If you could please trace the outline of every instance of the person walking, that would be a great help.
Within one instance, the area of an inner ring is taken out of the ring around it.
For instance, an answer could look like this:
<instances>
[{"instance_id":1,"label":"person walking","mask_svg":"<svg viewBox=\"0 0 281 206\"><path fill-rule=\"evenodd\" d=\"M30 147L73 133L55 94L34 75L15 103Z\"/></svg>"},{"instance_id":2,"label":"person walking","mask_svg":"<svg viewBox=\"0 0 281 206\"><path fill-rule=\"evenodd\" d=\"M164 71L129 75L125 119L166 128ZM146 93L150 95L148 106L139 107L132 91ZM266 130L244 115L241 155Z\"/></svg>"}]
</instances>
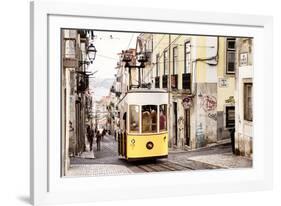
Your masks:
<instances>
[{"instance_id":1,"label":"person walking","mask_svg":"<svg viewBox=\"0 0 281 206\"><path fill-rule=\"evenodd\" d=\"M99 129L96 134L96 139L97 147L97 151L100 151L101 147L101 135L99 131Z\"/></svg>"},{"instance_id":2,"label":"person walking","mask_svg":"<svg viewBox=\"0 0 281 206\"><path fill-rule=\"evenodd\" d=\"M90 151L92 151L93 141L94 136L92 128L88 125L87 128L87 137L89 144L90 147Z\"/></svg>"},{"instance_id":3,"label":"person walking","mask_svg":"<svg viewBox=\"0 0 281 206\"><path fill-rule=\"evenodd\" d=\"M166 116L164 114L163 110L160 110L160 118L159 116L160 122L160 130L165 130L166 128L166 123L167 125L166 120Z\"/></svg>"},{"instance_id":4,"label":"person walking","mask_svg":"<svg viewBox=\"0 0 281 206\"><path fill-rule=\"evenodd\" d=\"M104 127L101 135L102 135L102 139L103 141L105 134L106 136L106 131Z\"/></svg>"}]
</instances>

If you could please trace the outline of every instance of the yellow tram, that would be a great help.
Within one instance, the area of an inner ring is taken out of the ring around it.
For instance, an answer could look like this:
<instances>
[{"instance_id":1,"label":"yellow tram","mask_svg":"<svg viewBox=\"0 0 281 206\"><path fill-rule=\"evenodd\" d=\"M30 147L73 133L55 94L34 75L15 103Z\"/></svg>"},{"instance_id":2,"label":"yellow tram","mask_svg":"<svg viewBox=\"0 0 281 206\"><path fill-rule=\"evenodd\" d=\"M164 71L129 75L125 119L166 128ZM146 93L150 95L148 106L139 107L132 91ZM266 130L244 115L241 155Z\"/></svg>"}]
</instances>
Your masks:
<instances>
[{"instance_id":1,"label":"yellow tram","mask_svg":"<svg viewBox=\"0 0 281 206\"><path fill-rule=\"evenodd\" d=\"M168 156L168 120L167 116L168 112L167 107L168 99L168 95L167 91L158 89L153 90L147 89L135 89L128 92L127 93L118 104L118 108L120 112L120 127L118 135L118 154L120 159L131 160L139 160L149 158L162 158Z\"/></svg>"}]
</instances>

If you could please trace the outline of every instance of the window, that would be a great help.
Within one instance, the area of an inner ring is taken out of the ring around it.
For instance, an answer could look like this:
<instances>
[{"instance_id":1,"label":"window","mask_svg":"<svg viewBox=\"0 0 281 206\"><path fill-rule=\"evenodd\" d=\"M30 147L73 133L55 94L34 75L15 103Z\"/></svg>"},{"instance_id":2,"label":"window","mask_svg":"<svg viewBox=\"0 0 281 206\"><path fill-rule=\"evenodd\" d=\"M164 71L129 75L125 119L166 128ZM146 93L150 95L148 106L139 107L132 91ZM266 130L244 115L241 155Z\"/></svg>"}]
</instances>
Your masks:
<instances>
[{"instance_id":1,"label":"window","mask_svg":"<svg viewBox=\"0 0 281 206\"><path fill-rule=\"evenodd\" d=\"M226 128L234 128L235 126L235 107L233 106L226 106Z\"/></svg>"},{"instance_id":2,"label":"window","mask_svg":"<svg viewBox=\"0 0 281 206\"><path fill-rule=\"evenodd\" d=\"M167 75L169 73L168 69L169 71L168 60L168 52L167 51L168 50L164 51L164 63L163 61L164 65L164 75Z\"/></svg>"},{"instance_id":3,"label":"window","mask_svg":"<svg viewBox=\"0 0 281 206\"><path fill-rule=\"evenodd\" d=\"M155 77L155 88L160 88L160 77L158 76L159 77Z\"/></svg>"},{"instance_id":4,"label":"window","mask_svg":"<svg viewBox=\"0 0 281 206\"><path fill-rule=\"evenodd\" d=\"M135 105L130 105L129 108L130 115L129 119L130 127L130 132L137 133L139 132L139 106Z\"/></svg>"},{"instance_id":5,"label":"window","mask_svg":"<svg viewBox=\"0 0 281 206\"><path fill-rule=\"evenodd\" d=\"M251 121L253 120L252 109L252 83L244 83L244 120Z\"/></svg>"},{"instance_id":6,"label":"window","mask_svg":"<svg viewBox=\"0 0 281 206\"><path fill-rule=\"evenodd\" d=\"M75 39L65 39L65 49L64 47L65 53L65 58L74 58L76 57L75 53L76 55L76 45L75 47L76 42Z\"/></svg>"},{"instance_id":7,"label":"window","mask_svg":"<svg viewBox=\"0 0 281 206\"><path fill-rule=\"evenodd\" d=\"M156 77L160 76L159 75L159 54L157 54L156 57Z\"/></svg>"},{"instance_id":8,"label":"window","mask_svg":"<svg viewBox=\"0 0 281 206\"><path fill-rule=\"evenodd\" d=\"M162 87L163 89L167 89L168 87L168 75L163 75L162 78Z\"/></svg>"},{"instance_id":9,"label":"window","mask_svg":"<svg viewBox=\"0 0 281 206\"><path fill-rule=\"evenodd\" d=\"M64 30L64 37L67 38L71 38L75 39L77 36L77 30Z\"/></svg>"},{"instance_id":10,"label":"window","mask_svg":"<svg viewBox=\"0 0 281 206\"><path fill-rule=\"evenodd\" d=\"M188 42L186 42L184 47L185 49L185 56L184 54L185 64L184 73L189 73L191 72L190 69L191 53L190 55L191 49L191 44L189 40Z\"/></svg>"},{"instance_id":11,"label":"window","mask_svg":"<svg viewBox=\"0 0 281 206\"><path fill-rule=\"evenodd\" d=\"M173 49L173 74L177 74L178 60L178 49L179 48L175 47Z\"/></svg>"},{"instance_id":12,"label":"window","mask_svg":"<svg viewBox=\"0 0 281 206\"><path fill-rule=\"evenodd\" d=\"M227 38L227 43L226 60L226 74L234 74L235 72L235 53L236 55L235 48L235 38Z\"/></svg>"},{"instance_id":13,"label":"window","mask_svg":"<svg viewBox=\"0 0 281 206\"><path fill-rule=\"evenodd\" d=\"M159 119L160 131L166 131L167 129L167 106L166 104L162 104L161 106L160 104L159 113L160 111Z\"/></svg>"},{"instance_id":14,"label":"window","mask_svg":"<svg viewBox=\"0 0 281 206\"><path fill-rule=\"evenodd\" d=\"M142 133L153 133L157 132L157 106L155 105L143 105L142 108Z\"/></svg>"}]
</instances>

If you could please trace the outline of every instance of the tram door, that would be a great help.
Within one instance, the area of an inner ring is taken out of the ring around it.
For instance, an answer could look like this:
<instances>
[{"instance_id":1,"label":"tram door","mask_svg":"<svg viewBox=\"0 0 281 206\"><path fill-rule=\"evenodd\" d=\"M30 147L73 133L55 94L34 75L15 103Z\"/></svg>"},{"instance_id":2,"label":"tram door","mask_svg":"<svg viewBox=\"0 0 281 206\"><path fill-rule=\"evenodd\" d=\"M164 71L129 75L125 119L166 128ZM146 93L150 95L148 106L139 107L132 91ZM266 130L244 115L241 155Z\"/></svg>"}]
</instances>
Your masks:
<instances>
[{"instance_id":1,"label":"tram door","mask_svg":"<svg viewBox=\"0 0 281 206\"><path fill-rule=\"evenodd\" d=\"M123 118L124 122L123 129L124 130L123 137L123 150L124 148L123 155L126 156L127 156L127 146L126 148L127 142L127 112L125 112Z\"/></svg>"},{"instance_id":2,"label":"tram door","mask_svg":"<svg viewBox=\"0 0 281 206\"><path fill-rule=\"evenodd\" d=\"M185 140L185 144L188 146L190 146L190 111L189 109L185 109L184 112L184 130Z\"/></svg>"},{"instance_id":3,"label":"tram door","mask_svg":"<svg viewBox=\"0 0 281 206\"><path fill-rule=\"evenodd\" d=\"M174 145L177 145L178 140L177 135L177 125L178 127L177 122L177 118L178 120L177 115L177 102L173 102L173 131Z\"/></svg>"}]
</instances>

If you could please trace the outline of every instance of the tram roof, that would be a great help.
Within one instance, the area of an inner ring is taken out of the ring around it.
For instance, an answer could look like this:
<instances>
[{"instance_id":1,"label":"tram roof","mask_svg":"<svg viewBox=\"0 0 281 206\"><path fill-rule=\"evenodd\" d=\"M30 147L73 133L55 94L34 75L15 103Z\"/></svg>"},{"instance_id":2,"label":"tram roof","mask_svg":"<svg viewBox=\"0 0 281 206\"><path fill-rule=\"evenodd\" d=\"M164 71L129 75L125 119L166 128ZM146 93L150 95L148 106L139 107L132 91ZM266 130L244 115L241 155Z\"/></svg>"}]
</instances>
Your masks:
<instances>
[{"instance_id":1,"label":"tram roof","mask_svg":"<svg viewBox=\"0 0 281 206\"><path fill-rule=\"evenodd\" d=\"M135 104L140 105L149 103L152 104L166 104L168 101L168 93L166 90L160 89L151 89L139 88L135 88L137 89L133 89L127 92L117 104L117 105L121 103L121 102L125 102L129 104Z\"/></svg>"}]
</instances>

